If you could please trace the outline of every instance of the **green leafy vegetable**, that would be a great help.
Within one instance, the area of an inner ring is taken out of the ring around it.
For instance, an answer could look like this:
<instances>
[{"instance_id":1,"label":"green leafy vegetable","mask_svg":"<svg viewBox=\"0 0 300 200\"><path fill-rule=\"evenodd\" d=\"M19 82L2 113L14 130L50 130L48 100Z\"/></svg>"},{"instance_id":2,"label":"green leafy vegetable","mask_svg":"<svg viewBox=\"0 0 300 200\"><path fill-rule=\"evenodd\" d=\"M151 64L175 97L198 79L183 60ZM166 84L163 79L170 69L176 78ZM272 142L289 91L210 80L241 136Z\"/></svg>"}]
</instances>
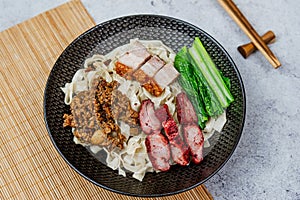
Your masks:
<instances>
[{"instance_id":1,"label":"green leafy vegetable","mask_svg":"<svg viewBox=\"0 0 300 200\"><path fill-rule=\"evenodd\" d=\"M187 49L186 45L177 53L175 59L174 66L181 75L179 78L179 82L189 97L197 113L199 126L203 129L205 127L205 123L208 119L209 116L214 117L219 115L223 113L225 108L227 108L234 99L230 91L231 84L230 79L224 76L217 68L207 52L198 37L196 37L193 44L191 48Z\"/></svg>"},{"instance_id":2,"label":"green leafy vegetable","mask_svg":"<svg viewBox=\"0 0 300 200\"><path fill-rule=\"evenodd\" d=\"M219 71L223 80L226 85L228 89L231 89L231 83L229 78L224 76L222 72L220 71Z\"/></svg>"},{"instance_id":3,"label":"green leafy vegetable","mask_svg":"<svg viewBox=\"0 0 300 200\"><path fill-rule=\"evenodd\" d=\"M191 61L192 65L191 65L195 75L195 77L197 77L198 88L199 90L199 95L201 95L204 102L205 108L209 116L215 117L223 113L225 111L224 110L217 98L214 92L209 85L206 80L202 73L197 67L193 60L191 58Z\"/></svg>"},{"instance_id":4,"label":"green leafy vegetable","mask_svg":"<svg viewBox=\"0 0 300 200\"><path fill-rule=\"evenodd\" d=\"M232 95L224 82L224 81L219 71L215 65L198 37L196 37L192 46L188 51L192 58L196 66L201 72L205 78L210 87L212 88L215 94L223 108L227 108L229 105L234 99Z\"/></svg>"}]
</instances>

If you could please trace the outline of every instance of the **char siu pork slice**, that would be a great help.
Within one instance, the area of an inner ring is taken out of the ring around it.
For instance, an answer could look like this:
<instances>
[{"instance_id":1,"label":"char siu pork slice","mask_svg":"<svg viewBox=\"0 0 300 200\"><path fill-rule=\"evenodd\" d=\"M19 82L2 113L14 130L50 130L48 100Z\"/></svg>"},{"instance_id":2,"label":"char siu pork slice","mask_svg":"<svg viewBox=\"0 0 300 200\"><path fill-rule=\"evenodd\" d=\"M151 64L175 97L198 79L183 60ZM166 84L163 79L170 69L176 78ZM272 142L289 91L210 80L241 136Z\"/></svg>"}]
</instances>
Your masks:
<instances>
[{"instance_id":1,"label":"char siu pork slice","mask_svg":"<svg viewBox=\"0 0 300 200\"><path fill-rule=\"evenodd\" d=\"M168 143L168 141L166 137L160 133L153 133L155 134L148 135L146 138L145 143L147 150L148 155L154 169L162 171L168 171L170 168L169 159L170 161L170 149Z\"/></svg>"},{"instance_id":2,"label":"char siu pork slice","mask_svg":"<svg viewBox=\"0 0 300 200\"><path fill-rule=\"evenodd\" d=\"M157 117L161 121L166 135L169 141L171 152L172 158L174 162L180 165L184 166L189 164L189 149L182 139L179 133L178 126L169 112L168 107L165 103L164 105L159 108L155 111L155 113Z\"/></svg>"},{"instance_id":3,"label":"char siu pork slice","mask_svg":"<svg viewBox=\"0 0 300 200\"><path fill-rule=\"evenodd\" d=\"M188 145L185 144L181 137L179 133L177 124L176 123L173 119L174 118L170 118L165 122L163 124L164 130L169 141L171 152L172 158L174 162L180 165L185 166L189 164L189 158L190 154Z\"/></svg>"},{"instance_id":4,"label":"char siu pork slice","mask_svg":"<svg viewBox=\"0 0 300 200\"><path fill-rule=\"evenodd\" d=\"M164 105L155 110L155 114L156 116L160 121L162 123L166 121L167 121L167 118L168 120L171 116L169 112L168 106L169 105L165 104Z\"/></svg>"},{"instance_id":5,"label":"char siu pork slice","mask_svg":"<svg viewBox=\"0 0 300 200\"><path fill-rule=\"evenodd\" d=\"M185 141L188 144L192 158L192 160L195 164L199 164L203 159L203 153L204 137L201 130L197 124L195 122L194 124L184 125L183 129Z\"/></svg>"},{"instance_id":6,"label":"char siu pork slice","mask_svg":"<svg viewBox=\"0 0 300 200\"><path fill-rule=\"evenodd\" d=\"M189 164L190 158L190 150L189 148L184 142L179 135L174 138L174 139L169 141L169 143L171 151L172 158L174 162L182 166L185 166Z\"/></svg>"},{"instance_id":7,"label":"char siu pork slice","mask_svg":"<svg viewBox=\"0 0 300 200\"><path fill-rule=\"evenodd\" d=\"M154 104L152 101L148 99L143 101L141 107L139 114L139 117L140 125L142 129L145 134L158 133L161 131L162 126L160 120L156 117L155 113Z\"/></svg>"}]
</instances>

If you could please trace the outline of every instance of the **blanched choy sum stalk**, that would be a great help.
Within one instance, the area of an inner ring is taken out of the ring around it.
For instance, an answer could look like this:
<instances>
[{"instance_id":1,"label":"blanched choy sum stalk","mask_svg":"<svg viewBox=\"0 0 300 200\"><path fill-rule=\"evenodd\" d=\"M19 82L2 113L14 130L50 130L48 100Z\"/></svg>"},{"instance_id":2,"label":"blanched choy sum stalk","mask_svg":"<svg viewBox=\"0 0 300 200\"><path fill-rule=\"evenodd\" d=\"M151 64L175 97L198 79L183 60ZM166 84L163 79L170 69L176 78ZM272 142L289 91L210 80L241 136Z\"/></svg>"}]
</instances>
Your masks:
<instances>
[{"instance_id":1,"label":"blanched choy sum stalk","mask_svg":"<svg viewBox=\"0 0 300 200\"><path fill-rule=\"evenodd\" d=\"M216 96L223 108L227 108L234 99L229 89L224 81L220 72L217 68L215 64L207 52L202 43L198 37L196 37L191 48L190 47L188 51L191 56L193 65L196 72L201 72L201 73ZM228 82L228 79L226 79L226 82Z\"/></svg>"}]
</instances>

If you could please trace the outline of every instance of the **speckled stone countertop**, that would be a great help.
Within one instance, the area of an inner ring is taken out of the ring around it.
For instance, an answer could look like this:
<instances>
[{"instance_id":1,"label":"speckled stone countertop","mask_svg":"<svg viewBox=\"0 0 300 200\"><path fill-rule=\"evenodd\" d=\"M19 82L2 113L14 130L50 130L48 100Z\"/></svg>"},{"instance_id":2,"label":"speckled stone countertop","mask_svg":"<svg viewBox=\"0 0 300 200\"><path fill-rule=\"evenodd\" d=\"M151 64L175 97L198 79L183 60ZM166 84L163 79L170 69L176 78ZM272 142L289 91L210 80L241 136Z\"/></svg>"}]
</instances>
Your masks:
<instances>
[{"instance_id":1,"label":"speckled stone countertop","mask_svg":"<svg viewBox=\"0 0 300 200\"><path fill-rule=\"evenodd\" d=\"M238 67L242 77L246 91L247 107L246 120L241 140L234 154L225 166L212 178L204 183L215 199L286 199L300 199L300 65L300 47L300 22L299 17L300 5L298 1L290 0L280 0L276 1L268 0L235 0L236 3L258 32L262 34L269 30L273 30L277 37L277 41L269 47L277 55L282 64L281 68L275 70L260 53L256 53L245 60L236 49L238 45L248 42L248 38L244 34L221 7L216 0L189 0L185 1L179 0L117 0L113 1L107 0L82 0L85 6L97 23L110 19L125 15L145 13L167 15L187 21L206 31L222 44L231 56ZM66 2L65 0L40 1L22 0L0 0L0 31L4 30L49 9Z\"/></svg>"}]
</instances>

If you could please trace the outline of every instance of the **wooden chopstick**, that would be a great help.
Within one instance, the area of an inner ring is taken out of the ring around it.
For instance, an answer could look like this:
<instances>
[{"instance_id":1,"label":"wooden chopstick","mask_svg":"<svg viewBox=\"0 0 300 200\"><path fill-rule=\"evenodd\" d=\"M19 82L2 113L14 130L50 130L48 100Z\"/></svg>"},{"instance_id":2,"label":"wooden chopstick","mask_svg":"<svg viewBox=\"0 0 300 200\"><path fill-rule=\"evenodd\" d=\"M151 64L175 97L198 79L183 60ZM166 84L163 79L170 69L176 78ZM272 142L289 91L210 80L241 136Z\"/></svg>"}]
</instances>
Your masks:
<instances>
[{"instance_id":1,"label":"wooden chopstick","mask_svg":"<svg viewBox=\"0 0 300 200\"><path fill-rule=\"evenodd\" d=\"M217 0L220 4L227 12L231 17L240 27L250 39L256 47L267 59L272 65L275 69L282 65L281 64L280 62L268 47L252 26L238 8L234 3L232 0Z\"/></svg>"}]
</instances>

